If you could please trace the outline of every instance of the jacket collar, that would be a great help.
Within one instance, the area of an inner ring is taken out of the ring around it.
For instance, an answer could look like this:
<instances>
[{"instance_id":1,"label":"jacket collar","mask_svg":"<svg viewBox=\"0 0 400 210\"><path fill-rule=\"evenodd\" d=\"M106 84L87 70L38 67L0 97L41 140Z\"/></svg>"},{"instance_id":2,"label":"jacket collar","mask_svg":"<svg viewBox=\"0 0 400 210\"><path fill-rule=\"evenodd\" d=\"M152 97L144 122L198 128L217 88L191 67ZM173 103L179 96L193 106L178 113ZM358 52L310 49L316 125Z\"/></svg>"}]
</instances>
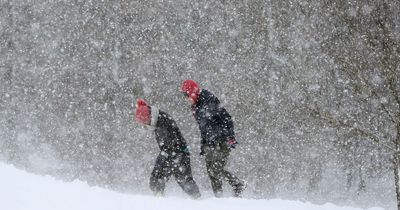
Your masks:
<instances>
[{"instance_id":1,"label":"jacket collar","mask_svg":"<svg viewBox=\"0 0 400 210\"><path fill-rule=\"evenodd\" d=\"M159 109L157 107L153 107L152 105L151 110L151 117L150 126L155 127L156 127L158 120L159 113Z\"/></svg>"}]
</instances>

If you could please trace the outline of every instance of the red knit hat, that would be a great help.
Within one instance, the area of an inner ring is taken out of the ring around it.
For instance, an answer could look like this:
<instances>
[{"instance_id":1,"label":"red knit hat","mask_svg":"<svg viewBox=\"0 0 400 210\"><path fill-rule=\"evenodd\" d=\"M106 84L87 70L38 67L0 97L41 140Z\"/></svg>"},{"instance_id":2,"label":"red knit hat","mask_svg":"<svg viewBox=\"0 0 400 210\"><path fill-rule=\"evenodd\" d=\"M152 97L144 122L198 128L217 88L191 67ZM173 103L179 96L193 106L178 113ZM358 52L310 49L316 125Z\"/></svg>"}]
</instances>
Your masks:
<instances>
[{"instance_id":1,"label":"red knit hat","mask_svg":"<svg viewBox=\"0 0 400 210\"><path fill-rule=\"evenodd\" d=\"M136 121L139 121L137 122L145 124L149 125L150 123L151 118L150 113L150 108L145 100L144 100L140 98L137 100L136 109Z\"/></svg>"},{"instance_id":2,"label":"red knit hat","mask_svg":"<svg viewBox=\"0 0 400 210\"><path fill-rule=\"evenodd\" d=\"M196 102L198 97L200 93L200 89L198 84L195 81L191 80L185 80L182 85L181 88L181 92L182 92L192 99L195 103Z\"/></svg>"}]
</instances>

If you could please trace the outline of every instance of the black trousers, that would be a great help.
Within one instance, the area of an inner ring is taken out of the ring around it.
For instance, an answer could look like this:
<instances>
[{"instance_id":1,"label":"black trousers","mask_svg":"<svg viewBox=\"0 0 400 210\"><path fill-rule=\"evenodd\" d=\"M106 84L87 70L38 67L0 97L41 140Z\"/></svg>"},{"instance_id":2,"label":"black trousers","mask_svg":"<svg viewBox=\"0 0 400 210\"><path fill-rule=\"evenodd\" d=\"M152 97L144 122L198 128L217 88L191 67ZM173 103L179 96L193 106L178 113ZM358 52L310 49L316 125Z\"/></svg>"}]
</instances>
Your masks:
<instances>
[{"instance_id":1,"label":"black trousers","mask_svg":"<svg viewBox=\"0 0 400 210\"><path fill-rule=\"evenodd\" d=\"M235 189L238 185L242 185L244 183L240 180L230 172L225 169L229 156L230 150L224 145L219 145L215 147L211 147L205 146L203 148L205 155L206 166L208 175L210 179L214 195L217 197L221 197L223 192L222 185L223 180L225 180Z\"/></svg>"},{"instance_id":2,"label":"black trousers","mask_svg":"<svg viewBox=\"0 0 400 210\"><path fill-rule=\"evenodd\" d=\"M174 156L169 156L165 154L160 153L157 158L155 164L154 168L151 174L150 181L150 189L157 195L163 195L165 188L165 184L169 179L173 175L178 184L187 194L193 198L197 198L201 197L199 189L196 183L193 178L191 168L190 161L190 157L188 153L178 153Z\"/></svg>"}]
</instances>

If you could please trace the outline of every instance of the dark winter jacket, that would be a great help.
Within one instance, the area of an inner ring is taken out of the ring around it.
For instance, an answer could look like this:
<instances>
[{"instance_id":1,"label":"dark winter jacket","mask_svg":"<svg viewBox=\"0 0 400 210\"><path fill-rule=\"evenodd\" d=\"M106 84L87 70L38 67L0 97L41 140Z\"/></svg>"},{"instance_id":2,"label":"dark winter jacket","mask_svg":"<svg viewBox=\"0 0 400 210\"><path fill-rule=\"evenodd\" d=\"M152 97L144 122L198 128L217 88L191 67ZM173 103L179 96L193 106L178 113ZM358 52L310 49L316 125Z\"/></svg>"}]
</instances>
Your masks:
<instances>
[{"instance_id":1,"label":"dark winter jacket","mask_svg":"<svg viewBox=\"0 0 400 210\"><path fill-rule=\"evenodd\" d=\"M199 127L201 134L202 142L201 140L202 145L215 146L224 142L230 137L235 137L234 126L231 117L224 107L220 107L220 102L217 97L210 92L202 89L196 103L192 107L194 115Z\"/></svg>"},{"instance_id":2,"label":"dark winter jacket","mask_svg":"<svg viewBox=\"0 0 400 210\"><path fill-rule=\"evenodd\" d=\"M152 111L159 111L153 114L158 114L157 121L155 127L155 134L157 142L161 151L164 152L170 156L174 156L175 154L183 152L184 153L188 153L187 144L175 122L168 114L163 111L155 109L154 110L152 106Z\"/></svg>"}]
</instances>

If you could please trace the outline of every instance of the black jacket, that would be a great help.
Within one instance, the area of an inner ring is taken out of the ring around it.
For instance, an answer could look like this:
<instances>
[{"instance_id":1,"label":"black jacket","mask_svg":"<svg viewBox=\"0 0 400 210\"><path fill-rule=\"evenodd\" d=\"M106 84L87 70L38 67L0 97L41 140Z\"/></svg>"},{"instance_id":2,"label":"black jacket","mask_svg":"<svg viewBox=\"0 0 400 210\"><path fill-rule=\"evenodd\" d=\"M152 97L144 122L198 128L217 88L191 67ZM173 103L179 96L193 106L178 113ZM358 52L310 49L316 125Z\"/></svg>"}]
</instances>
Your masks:
<instances>
[{"instance_id":1,"label":"black jacket","mask_svg":"<svg viewBox=\"0 0 400 210\"><path fill-rule=\"evenodd\" d=\"M180 131L174 120L168 114L163 111L159 110L158 113L153 113L158 115L158 119L155 128L155 134L157 142L161 151L166 153L172 156L180 152L188 153L187 144Z\"/></svg>"},{"instance_id":2,"label":"black jacket","mask_svg":"<svg viewBox=\"0 0 400 210\"><path fill-rule=\"evenodd\" d=\"M220 102L217 97L210 92L206 90L201 90L199 97L197 101L192 107L194 115L199 127L201 134L202 142L201 140L202 145L216 146L229 138L235 136L233 122L231 117L224 107L220 107Z\"/></svg>"}]
</instances>

